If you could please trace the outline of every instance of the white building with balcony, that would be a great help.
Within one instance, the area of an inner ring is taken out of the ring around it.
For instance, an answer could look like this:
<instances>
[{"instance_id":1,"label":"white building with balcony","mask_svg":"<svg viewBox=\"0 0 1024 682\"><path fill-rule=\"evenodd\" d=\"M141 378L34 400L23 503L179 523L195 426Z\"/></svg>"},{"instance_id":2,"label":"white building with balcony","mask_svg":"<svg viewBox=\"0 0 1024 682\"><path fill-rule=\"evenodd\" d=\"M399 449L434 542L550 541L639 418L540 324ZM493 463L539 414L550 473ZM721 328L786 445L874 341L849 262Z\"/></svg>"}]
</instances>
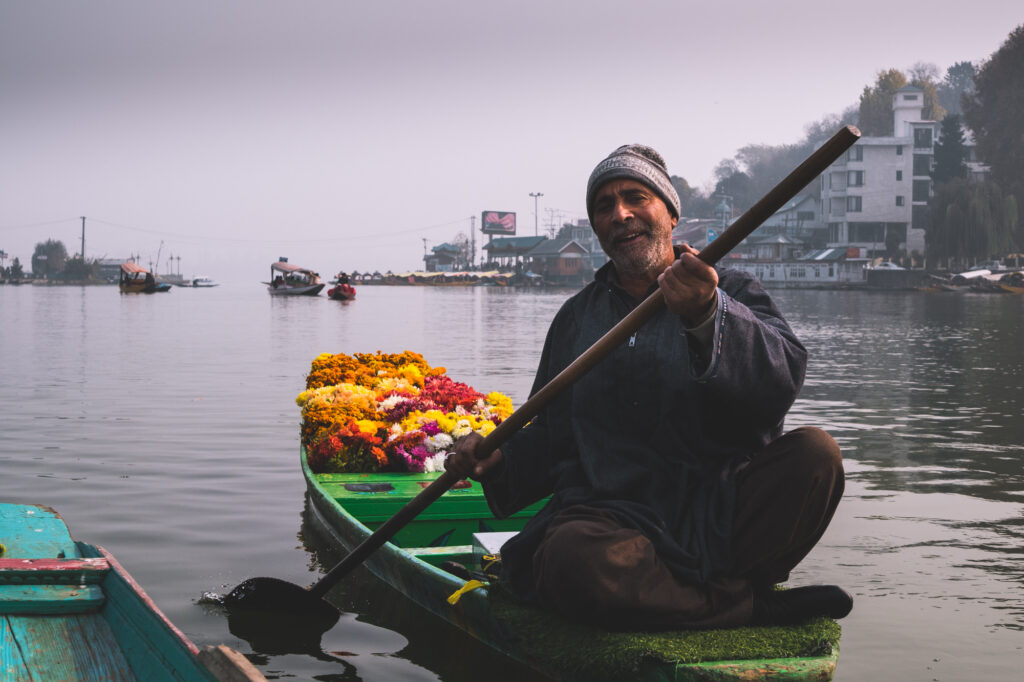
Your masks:
<instances>
[{"instance_id":1,"label":"white building with balcony","mask_svg":"<svg viewBox=\"0 0 1024 682\"><path fill-rule=\"evenodd\" d=\"M924 254L927 206L932 191L931 172L933 166L934 146L939 130L939 122L922 120L924 91L914 86L906 86L895 93L893 101L894 133L893 137L863 137L822 175L821 202L822 217L827 227L827 246L859 250L866 257L878 257L897 251L919 258Z\"/></svg>"}]
</instances>

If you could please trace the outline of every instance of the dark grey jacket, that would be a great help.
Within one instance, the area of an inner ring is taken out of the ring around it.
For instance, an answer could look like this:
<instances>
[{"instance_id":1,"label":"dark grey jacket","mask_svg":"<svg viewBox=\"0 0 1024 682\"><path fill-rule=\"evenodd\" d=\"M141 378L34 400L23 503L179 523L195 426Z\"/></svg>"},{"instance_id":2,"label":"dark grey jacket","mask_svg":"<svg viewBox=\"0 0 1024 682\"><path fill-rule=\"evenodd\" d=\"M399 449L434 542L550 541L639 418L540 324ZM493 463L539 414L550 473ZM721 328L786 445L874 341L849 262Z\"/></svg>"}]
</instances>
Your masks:
<instances>
[{"instance_id":1,"label":"dark grey jacket","mask_svg":"<svg viewBox=\"0 0 1024 682\"><path fill-rule=\"evenodd\" d=\"M533 597L532 556L550 519L567 506L585 504L608 509L651 539L661 557L680 581L703 582L713 574L728 574L731 563L729 548L734 504L736 468L782 432L783 420L802 384L807 354L759 282L744 272L724 269L719 272L718 308L712 346L699 358L679 318L666 309L543 409L540 415L502 446L506 464L505 474L483 485L493 513L501 519L551 494L550 502L502 550L505 583L520 597ZM595 280L563 305L550 326L532 391L536 392L624 317L638 303L613 282L610 263L596 273Z\"/></svg>"}]
</instances>

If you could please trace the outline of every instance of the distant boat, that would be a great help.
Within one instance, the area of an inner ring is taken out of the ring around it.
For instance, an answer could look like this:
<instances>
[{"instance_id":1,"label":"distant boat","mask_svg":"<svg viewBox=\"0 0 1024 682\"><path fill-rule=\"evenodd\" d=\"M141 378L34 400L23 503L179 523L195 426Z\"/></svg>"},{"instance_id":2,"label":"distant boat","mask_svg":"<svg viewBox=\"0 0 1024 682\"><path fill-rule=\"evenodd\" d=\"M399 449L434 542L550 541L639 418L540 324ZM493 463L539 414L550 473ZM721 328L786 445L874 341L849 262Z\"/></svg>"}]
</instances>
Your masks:
<instances>
[{"instance_id":1,"label":"distant boat","mask_svg":"<svg viewBox=\"0 0 1024 682\"><path fill-rule=\"evenodd\" d=\"M199 648L174 626L113 556L101 547L73 540L61 516L47 506L2 503L0 507L0 675L5 680L74 680L80 682L106 682L112 680L191 680L206 682L221 680L265 682L265 677L238 652L221 645Z\"/></svg>"},{"instance_id":2,"label":"distant boat","mask_svg":"<svg viewBox=\"0 0 1024 682\"><path fill-rule=\"evenodd\" d=\"M316 296L325 286L318 273L287 262L287 258L281 258L278 262L272 264L270 281L265 283L268 291L272 296L289 295L303 295Z\"/></svg>"},{"instance_id":3,"label":"distant boat","mask_svg":"<svg viewBox=\"0 0 1024 682\"><path fill-rule=\"evenodd\" d=\"M356 289L350 284L348 275L342 271L336 277L331 288L327 292L328 297L333 300L353 300L356 295Z\"/></svg>"},{"instance_id":4,"label":"distant boat","mask_svg":"<svg viewBox=\"0 0 1024 682\"><path fill-rule=\"evenodd\" d=\"M193 278L191 282L191 286L197 288L206 288L218 286L218 283L214 282L211 277L202 276L198 276Z\"/></svg>"},{"instance_id":5,"label":"distant boat","mask_svg":"<svg viewBox=\"0 0 1024 682\"><path fill-rule=\"evenodd\" d=\"M171 290L171 285L163 282L158 282L148 270L131 261L127 261L121 264L119 283L119 292L124 293L150 293L165 292Z\"/></svg>"}]
</instances>

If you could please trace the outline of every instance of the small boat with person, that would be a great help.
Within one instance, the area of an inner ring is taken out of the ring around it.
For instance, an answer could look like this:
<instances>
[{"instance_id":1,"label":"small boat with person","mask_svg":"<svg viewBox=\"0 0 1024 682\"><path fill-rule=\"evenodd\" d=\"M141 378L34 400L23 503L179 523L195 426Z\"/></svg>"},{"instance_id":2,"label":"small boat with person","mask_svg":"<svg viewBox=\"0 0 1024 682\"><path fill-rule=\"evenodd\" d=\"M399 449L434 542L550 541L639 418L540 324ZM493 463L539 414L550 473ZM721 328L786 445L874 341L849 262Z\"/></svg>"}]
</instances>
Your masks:
<instances>
[{"instance_id":1,"label":"small boat with person","mask_svg":"<svg viewBox=\"0 0 1024 682\"><path fill-rule=\"evenodd\" d=\"M119 292L124 293L154 293L171 291L171 284L157 281L151 272L132 261L127 261L121 264L119 280Z\"/></svg>"},{"instance_id":2,"label":"small boat with person","mask_svg":"<svg viewBox=\"0 0 1024 682\"><path fill-rule=\"evenodd\" d=\"M270 282L263 282L271 296L294 296L298 295L315 296L326 286L317 272L289 263L287 258L283 257L271 265Z\"/></svg>"},{"instance_id":3,"label":"small boat with person","mask_svg":"<svg viewBox=\"0 0 1024 682\"><path fill-rule=\"evenodd\" d=\"M91 682L143 680L156 682L191 681L265 681L265 677L241 654L222 645L199 648L171 623L115 558L102 547L73 540L65 523L57 512L46 506L0 503L0 680L52 680Z\"/></svg>"},{"instance_id":4,"label":"small boat with person","mask_svg":"<svg viewBox=\"0 0 1024 682\"><path fill-rule=\"evenodd\" d=\"M191 281L191 286L194 288L210 288L218 286L218 283L208 276L196 276Z\"/></svg>"},{"instance_id":5,"label":"small boat with person","mask_svg":"<svg viewBox=\"0 0 1024 682\"><path fill-rule=\"evenodd\" d=\"M479 483L466 480L455 484L362 561L374 575L423 608L472 635L482 643L548 677L565 680L630 680L831 679L837 662L840 627L834 620L821 618L801 626L746 627L727 630L659 632L609 632L580 622L570 622L540 608L521 605L504 595L496 581L502 544L519 530L543 506L544 500L505 520L493 518ZM341 549L360 548L373 532L402 514L401 510L442 476L443 458L455 439L471 430L487 435L511 413L511 400L499 393L483 394L446 376L443 368L431 368L420 355L408 352L401 354L322 355L314 360L305 390L297 399L303 411L300 465L306 482L310 522Z\"/></svg>"},{"instance_id":6,"label":"small boat with person","mask_svg":"<svg viewBox=\"0 0 1024 682\"><path fill-rule=\"evenodd\" d=\"M333 282L333 286L328 290L327 294L330 299L345 301L354 299L356 295L356 291L355 287L351 285L349 275L342 271L337 274Z\"/></svg>"}]
</instances>

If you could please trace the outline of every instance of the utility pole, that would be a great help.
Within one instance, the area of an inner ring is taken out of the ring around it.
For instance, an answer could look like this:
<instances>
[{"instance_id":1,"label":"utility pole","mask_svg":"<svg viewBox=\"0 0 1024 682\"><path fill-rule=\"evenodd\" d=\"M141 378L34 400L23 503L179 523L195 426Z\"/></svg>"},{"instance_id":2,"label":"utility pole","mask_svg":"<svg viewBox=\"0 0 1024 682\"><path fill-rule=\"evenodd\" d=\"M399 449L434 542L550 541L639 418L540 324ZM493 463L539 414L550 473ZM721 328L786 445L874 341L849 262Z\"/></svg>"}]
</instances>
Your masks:
<instances>
[{"instance_id":1,"label":"utility pole","mask_svg":"<svg viewBox=\"0 0 1024 682\"><path fill-rule=\"evenodd\" d=\"M552 239L556 238L562 226L562 217L563 213L560 209L554 208L545 208L548 215L547 226L548 233Z\"/></svg>"},{"instance_id":2,"label":"utility pole","mask_svg":"<svg viewBox=\"0 0 1024 682\"><path fill-rule=\"evenodd\" d=\"M539 236L538 223L538 203L539 197L543 196L543 193L538 192L528 194L535 199L535 236Z\"/></svg>"},{"instance_id":3,"label":"utility pole","mask_svg":"<svg viewBox=\"0 0 1024 682\"><path fill-rule=\"evenodd\" d=\"M470 217L471 222L470 241L470 246L471 250L470 255L470 259L471 269L475 269L476 252L475 239L475 215Z\"/></svg>"},{"instance_id":4,"label":"utility pole","mask_svg":"<svg viewBox=\"0 0 1024 682\"><path fill-rule=\"evenodd\" d=\"M81 219L82 223L81 240L81 256L84 267L85 261L85 225L86 217L82 215Z\"/></svg>"}]
</instances>

